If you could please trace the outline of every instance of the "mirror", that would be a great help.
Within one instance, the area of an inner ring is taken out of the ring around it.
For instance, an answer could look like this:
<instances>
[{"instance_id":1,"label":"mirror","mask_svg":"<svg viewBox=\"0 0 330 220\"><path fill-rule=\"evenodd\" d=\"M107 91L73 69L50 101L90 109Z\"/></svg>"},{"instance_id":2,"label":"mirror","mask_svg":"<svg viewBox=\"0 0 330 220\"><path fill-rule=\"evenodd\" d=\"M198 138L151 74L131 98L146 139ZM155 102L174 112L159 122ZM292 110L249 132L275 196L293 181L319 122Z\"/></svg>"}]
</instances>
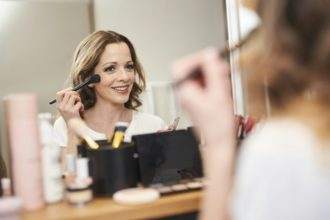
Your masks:
<instances>
[{"instance_id":1,"label":"mirror","mask_svg":"<svg viewBox=\"0 0 330 220\"><path fill-rule=\"evenodd\" d=\"M227 23L228 37L228 45L234 45L245 37L255 28L260 24L260 19L256 13L256 9L258 0L226 0ZM236 113L242 115L248 114L248 102L247 104L248 96L247 75L241 72L239 64L240 52L239 50L235 50L230 56L230 65L232 80L232 85L234 100L234 108Z\"/></svg>"},{"instance_id":2,"label":"mirror","mask_svg":"<svg viewBox=\"0 0 330 220\"><path fill-rule=\"evenodd\" d=\"M62 0L58 1L48 0L14 1L6 0L0 2L0 74L1 98L10 93L25 92L33 92L39 94L39 112L56 112L55 106L48 106L48 101L54 98L56 92L65 86L74 49L83 38L95 30L104 29L110 29L126 35L133 43L147 76L147 91L143 97L143 110L158 115L164 119L166 123L170 123L176 116L183 114L175 103L170 85L170 65L176 59L210 45L221 47L225 45L227 36L226 19L226 4L232 1L218 0L182 0L178 1L158 0L142 0L138 1L118 0L109 1L105 0ZM1 153L8 166L8 149L3 120L3 105L1 102ZM189 125L189 121L184 116L180 122L181 127Z\"/></svg>"}]
</instances>

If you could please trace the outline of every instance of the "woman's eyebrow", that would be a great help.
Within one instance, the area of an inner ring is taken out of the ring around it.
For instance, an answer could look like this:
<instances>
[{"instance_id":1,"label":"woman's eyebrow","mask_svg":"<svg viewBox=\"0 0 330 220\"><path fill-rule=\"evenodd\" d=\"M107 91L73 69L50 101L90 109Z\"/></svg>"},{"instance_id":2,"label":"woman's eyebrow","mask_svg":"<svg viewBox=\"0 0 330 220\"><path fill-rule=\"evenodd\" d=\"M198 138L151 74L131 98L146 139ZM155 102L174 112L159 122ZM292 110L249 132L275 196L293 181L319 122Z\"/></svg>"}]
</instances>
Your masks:
<instances>
[{"instance_id":1,"label":"woman's eyebrow","mask_svg":"<svg viewBox=\"0 0 330 220\"><path fill-rule=\"evenodd\" d=\"M114 61L112 62L107 62L102 65L102 67L104 67L110 64L116 64L118 63Z\"/></svg>"}]
</instances>

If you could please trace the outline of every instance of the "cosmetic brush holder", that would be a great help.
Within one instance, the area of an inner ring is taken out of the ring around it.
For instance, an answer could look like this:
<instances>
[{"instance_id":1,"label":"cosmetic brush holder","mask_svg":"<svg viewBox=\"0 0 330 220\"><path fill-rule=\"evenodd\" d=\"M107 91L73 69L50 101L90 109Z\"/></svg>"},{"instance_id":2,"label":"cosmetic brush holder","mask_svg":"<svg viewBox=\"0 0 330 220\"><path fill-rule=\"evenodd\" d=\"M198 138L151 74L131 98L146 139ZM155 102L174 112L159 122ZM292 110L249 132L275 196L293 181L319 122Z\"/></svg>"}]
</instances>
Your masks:
<instances>
[{"instance_id":1,"label":"cosmetic brush holder","mask_svg":"<svg viewBox=\"0 0 330 220\"><path fill-rule=\"evenodd\" d=\"M127 188L136 187L138 183L139 177L138 160L136 157L136 149L133 143L122 143L119 148L112 148L111 144L106 140L99 140L101 141L96 141L100 147L99 149L92 149L88 147L85 143L78 146L78 153L80 156L89 158L89 171L93 181L92 187L94 196L112 196L116 191Z\"/></svg>"}]
</instances>

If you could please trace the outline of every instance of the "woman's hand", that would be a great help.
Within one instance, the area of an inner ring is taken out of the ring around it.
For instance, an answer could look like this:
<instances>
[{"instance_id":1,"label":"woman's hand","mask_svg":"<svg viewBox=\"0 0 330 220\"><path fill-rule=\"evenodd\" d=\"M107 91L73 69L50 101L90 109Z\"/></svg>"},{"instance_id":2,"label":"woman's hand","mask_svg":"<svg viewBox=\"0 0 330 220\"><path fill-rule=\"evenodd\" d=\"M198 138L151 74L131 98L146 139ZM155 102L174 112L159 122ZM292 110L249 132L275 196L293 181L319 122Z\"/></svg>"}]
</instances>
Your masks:
<instances>
[{"instance_id":1,"label":"woman's hand","mask_svg":"<svg viewBox=\"0 0 330 220\"><path fill-rule=\"evenodd\" d=\"M177 127L180 119L180 117L176 117L172 123L165 128L157 131L158 133L163 132L173 131L176 130Z\"/></svg>"},{"instance_id":2,"label":"woman's hand","mask_svg":"<svg viewBox=\"0 0 330 220\"><path fill-rule=\"evenodd\" d=\"M79 94L75 91L72 91L70 88L59 91L56 95L58 97L56 98L57 102L57 108L61 115L67 123L68 119L75 118L80 118L80 114L84 109L84 107L81 101Z\"/></svg>"},{"instance_id":3,"label":"woman's hand","mask_svg":"<svg viewBox=\"0 0 330 220\"><path fill-rule=\"evenodd\" d=\"M176 90L179 101L184 110L186 110L190 116L194 125L200 129L205 138L206 145L217 143L220 145L225 140L229 140L234 143L235 139L235 124L230 81L227 64L219 59L218 53L218 49L207 49L203 51L182 59L174 64L173 69L173 77L175 81L183 78L192 72L194 69L199 68L202 70L204 79L203 81L203 85L198 81L190 80L180 85Z\"/></svg>"}]
</instances>

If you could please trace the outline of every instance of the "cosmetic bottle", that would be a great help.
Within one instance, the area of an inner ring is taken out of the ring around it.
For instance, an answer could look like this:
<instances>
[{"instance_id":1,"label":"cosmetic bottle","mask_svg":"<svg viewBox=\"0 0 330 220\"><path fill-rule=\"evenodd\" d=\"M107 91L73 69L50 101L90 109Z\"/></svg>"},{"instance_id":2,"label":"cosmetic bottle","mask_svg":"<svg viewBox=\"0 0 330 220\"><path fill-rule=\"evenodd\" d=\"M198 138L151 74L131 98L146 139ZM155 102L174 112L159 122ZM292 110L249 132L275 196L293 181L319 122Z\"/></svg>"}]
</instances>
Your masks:
<instances>
[{"instance_id":1,"label":"cosmetic bottle","mask_svg":"<svg viewBox=\"0 0 330 220\"><path fill-rule=\"evenodd\" d=\"M76 174L76 155L72 154L66 154L65 157L65 175L68 176L75 176Z\"/></svg>"},{"instance_id":2,"label":"cosmetic bottle","mask_svg":"<svg viewBox=\"0 0 330 220\"><path fill-rule=\"evenodd\" d=\"M7 128L8 139L10 147L12 167L13 185L14 192L16 196L22 199L22 205L25 210L35 210L43 207L44 205L42 183L41 154L41 146L39 138L37 115L37 98L36 94L15 94L4 97L5 117Z\"/></svg>"},{"instance_id":3,"label":"cosmetic bottle","mask_svg":"<svg viewBox=\"0 0 330 220\"><path fill-rule=\"evenodd\" d=\"M115 125L114 133L112 143L112 147L114 148L118 148L123 141L124 139L125 132L127 129L129 125L127 122L117 122Z\"/></svg>"},{"instance_id":4,"label":"cosmetic bottle","mask_svg":"<svg viewBox=\"0 0 330 220\"><path fill-rule=\"evenodd\" d=\"M19 220L20 218L20 213L22 206L22 202L20 198L12 196L11 185L11 180L8 178L2 178L0 182L1 187L1 191L3 192L2 196L0 199L0 219L13 220Z\"/></svg>"},{"instance_id":5,"label":"cosmetic bottle","mask_svg":"<svg viewBox=\"0 0 330 220\"><path fill-rule=\"evenodd\" d=\"M90 188L90 186L92 182L91 178L89 177L88 166L88 159L86 158L78 158L76 162L76 176L74 181L69 183L68 184L66 188L66 198L69 203L77 207L80 207L92 200L93 194L92 196L92 191Z\"/></svg>"},{"instance_id":6,"label":"cosmetic bottle","mask_svg":"<svg viewBox=\"0 0 330 220\"><path fill-rule=\"evenodd\" d=\"M61 151L60 147L54 141L54 133L51 121L52 121L52 115L49 113L40 113L38 115L40 135L42 147L42 161L43 183L43 192L44 198L47 203L55 203L61 201L63 197L64 191L62 178L61 173L61 162L60 164Z\"/></svg>"},{"instance_id":7,"label":"cosmetic bottle","mask_svg":"<svg viewBox=\"0 0 330 220\"><path fill-rule=\"evenodd\" d=\"M12 195L11 188L11 180L8 178L2 178L1 181L1 186L2 196L4 197L8 197Z\"/></svg>"},{"instance_id":8,"label":"cosmetic bottle","mask_svg":"<svg viewBox=\"0 0 330 220\"><path fill-rule=\"evenodd\" d=\"M65 186L67 186L75 182L76 174L76 160L77 158L75 154L66 154L65 157L65 161L64 172L62 176L63 177Z\"/></svg>"}]
</instances>

